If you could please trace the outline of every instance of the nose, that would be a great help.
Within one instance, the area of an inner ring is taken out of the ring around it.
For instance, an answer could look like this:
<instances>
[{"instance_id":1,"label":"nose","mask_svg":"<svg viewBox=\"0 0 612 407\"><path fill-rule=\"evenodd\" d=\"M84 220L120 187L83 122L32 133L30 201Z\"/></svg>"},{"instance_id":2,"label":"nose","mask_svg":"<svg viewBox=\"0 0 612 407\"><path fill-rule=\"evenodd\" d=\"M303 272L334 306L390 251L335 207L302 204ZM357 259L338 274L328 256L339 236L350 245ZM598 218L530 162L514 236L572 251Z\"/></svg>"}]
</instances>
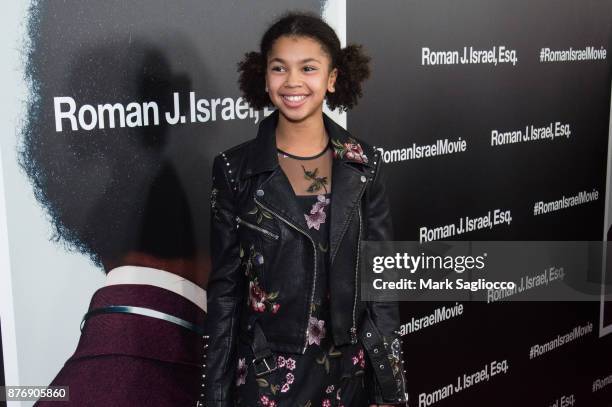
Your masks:
<instances>
[{"instance_id":1,"label":"nose","mask_svg":"<svg viewBox=\"0 0 612 407\"><path fill-rule=\"evenodd\" d=\"M285 86L290 87L299 87L301 84L299 70L294 69L290 69L288 72L287 78L285 84Z\"/></svg>"}]
</instances>

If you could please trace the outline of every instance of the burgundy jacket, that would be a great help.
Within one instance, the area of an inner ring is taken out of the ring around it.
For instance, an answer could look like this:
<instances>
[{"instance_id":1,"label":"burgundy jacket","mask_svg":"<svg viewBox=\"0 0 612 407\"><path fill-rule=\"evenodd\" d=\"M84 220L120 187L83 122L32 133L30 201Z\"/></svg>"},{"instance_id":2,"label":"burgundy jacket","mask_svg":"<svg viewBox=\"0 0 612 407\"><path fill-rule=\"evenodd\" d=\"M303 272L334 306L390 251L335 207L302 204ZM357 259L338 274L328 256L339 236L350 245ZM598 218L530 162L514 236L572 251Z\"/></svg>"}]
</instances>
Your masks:
<instances>
[{"instance_id":1,"label":"burgundy jacket","mask_svg":"<svg viewBox=\"0 0 612 407\"><path fill-rule=\"evenodd\" d=\"M69 386L69 402L39 401L34 405L38 407L81 406L127 407L142 406L195 406L199 399L204 350L204 340L196 332L167 321L141 315L112 313L91 316L85 324L76 351L68 360L52 382L52 386ZM205 312L188 300L168 290L149 285L115 285L99 289L92 298L89 310L115 305L125 305L149 308L169 314L202 327Z\"/></svg>"}]
</instances>

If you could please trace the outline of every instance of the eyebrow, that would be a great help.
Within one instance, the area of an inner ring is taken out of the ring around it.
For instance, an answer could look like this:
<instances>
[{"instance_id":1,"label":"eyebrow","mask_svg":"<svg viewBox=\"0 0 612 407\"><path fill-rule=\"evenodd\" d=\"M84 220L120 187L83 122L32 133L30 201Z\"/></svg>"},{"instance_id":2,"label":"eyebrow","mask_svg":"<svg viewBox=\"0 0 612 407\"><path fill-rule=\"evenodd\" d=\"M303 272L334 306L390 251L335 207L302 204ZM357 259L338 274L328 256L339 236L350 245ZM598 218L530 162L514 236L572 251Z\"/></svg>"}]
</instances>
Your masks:
<instances>
[{"instance_id":1,"label":"eyebrow","mask_svg":"<svg viewBox=\"0 0 612 407\"><path fill-rule=\"evenodd\" d=\"M312 62L312 61L316 62L321 63L320 61L314 58L307 58L300 61L298 62L303 63ZM270 59L270 63L273 62L277 62L284 63L287 62L282 59L277 57Z\"/></svg>"}]
</instances>

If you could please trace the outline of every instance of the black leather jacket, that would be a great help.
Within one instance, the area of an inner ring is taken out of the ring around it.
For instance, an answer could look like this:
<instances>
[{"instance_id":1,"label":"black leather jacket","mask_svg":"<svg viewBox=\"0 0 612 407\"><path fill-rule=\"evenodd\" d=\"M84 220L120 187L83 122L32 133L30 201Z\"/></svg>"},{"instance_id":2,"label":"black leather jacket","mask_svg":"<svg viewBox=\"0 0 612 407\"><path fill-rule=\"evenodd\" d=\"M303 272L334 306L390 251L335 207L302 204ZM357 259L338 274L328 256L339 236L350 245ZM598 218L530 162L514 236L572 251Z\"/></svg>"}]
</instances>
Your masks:
<instances>
[{"instance_id":1,"label":"black leather jacket","mask_svg":"<svg viewBox=\"0 0 612 407\"><path fill-rule=\"evenodd\" d=\"M272 351L302 353L305 349L310 307L319 269L324 259L307 232L307 225L289 182L278 164L275 137L279 114L278 109L260 123L257 137L227 150L216 157L213 166L213 185L211 197L211 248L212 268L207 289L207 308L206 333L209 337L204 383L206 406L232 406L231 389L235 382L236 360L236 344L238 336L252 332L255 321L259 324ZM364 302L360 300L358 265L360 240L393 240L391 219L379 151L352 136L324 113L324 125L335 149L332 170L333 189L331 210L329 251L331 292L330 307L333 321L331 333L336 346L362 340L371 361L367 379L371 402L405 404L407 400L401 352L398 303L389 302ZM246 276L255 271L258 275L255 283ZM278 297L266 298L271 292L278 292Z\"/></svg>"}]
</instances>

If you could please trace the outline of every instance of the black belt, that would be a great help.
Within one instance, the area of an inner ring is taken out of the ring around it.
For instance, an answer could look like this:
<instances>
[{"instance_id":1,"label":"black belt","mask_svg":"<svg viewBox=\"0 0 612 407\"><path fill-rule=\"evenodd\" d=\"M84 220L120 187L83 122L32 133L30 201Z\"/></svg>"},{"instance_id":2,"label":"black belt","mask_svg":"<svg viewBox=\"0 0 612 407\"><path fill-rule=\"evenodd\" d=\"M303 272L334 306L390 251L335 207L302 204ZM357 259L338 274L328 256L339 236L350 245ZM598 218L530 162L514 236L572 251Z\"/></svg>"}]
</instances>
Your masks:
<instances>
[{"instance_id":1,"label":"black belt","mask_svg":"<svg viewBox=\"0 0 612 407\"><path fill-rule=\"evenodd\" d=\"M258 322L256 320L253 324L253 339L251 343L251 348L254 356L253 363L254 371L256 376L260 377L269 373L277 369L276 359L273 354L269 346L264 333Z\"/></svg>"}]
</instances>

